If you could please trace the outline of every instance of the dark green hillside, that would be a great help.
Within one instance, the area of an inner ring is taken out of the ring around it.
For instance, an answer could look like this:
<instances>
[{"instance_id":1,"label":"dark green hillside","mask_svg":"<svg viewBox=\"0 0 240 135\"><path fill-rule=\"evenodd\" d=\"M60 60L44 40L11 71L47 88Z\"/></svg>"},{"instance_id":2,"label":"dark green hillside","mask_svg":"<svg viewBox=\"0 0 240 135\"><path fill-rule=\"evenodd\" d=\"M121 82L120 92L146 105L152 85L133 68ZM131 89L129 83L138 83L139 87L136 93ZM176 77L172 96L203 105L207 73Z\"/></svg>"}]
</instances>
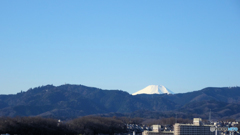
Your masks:
<instances>
[{"instance_id":1,"label":"dark green hillside","mask_svg":"<svg viewBox=\"0 0 240 135\"><path fill-rule=\"evenodd\" d=\"M126 92L119 90L102 90L98 88L84 86L82 85L71 85L70 84L58 86L48 85L29 89L28 91L19 93L14 95L0 95L0 116L39 116L57 118L63 118L65 119L88 115L98 115L103 114L107 116L116 113L116 114L125 116L127 115L132 117L136 116L143 117L174 117L177 111L183 117L198 116L207 117L210 108L216 117L225 117L229 116L238 117L240 98L240 87L228 88L206 88L202 90L192 92L170 95L164 94L156 95L158 94L148 95L145 94L133 96Z\"/></svg>"},{"instance_id":2,"label":"dark green hillside","mask_svg":"<svg viewBox=\"0 0 240 135\"><path fill-rule=\"evenodd\" d=\"M204 118L208 118L210 110L211 108L211 112L213 116L213 117L218 118L228 117L232 117L235 113L236 114L240 112L240 105L238 104L233 104L224 102L214 101L216 100L212 100L210 101L206 101L192 102L185 105L180 109L177 111L190 114L197 116L198 115Z\"/></svg>"},{"instance_id":3,"label":"dark green hillside","mask_svg":"<svg viewBox=\"0 0 240 135\"><path fill-rule=\"evenodd\" d=\"M187 93L183 93L171 95L163 95L163 97L173 101L178 104L183 105L187 104L187 103L199 101L214 100L222 102L232 103L236 104L240 104L240 87L227 87L219 88L213 87L209 87L198 91L189 92Z\"/></svg>"},{"instance_id":4,"label":"dark green hillside","mask_svg":"<svg viewBox=\"0 0 240 135\"><path fill-rule=\"evenodd\" d=\"M125 113L130 113L139 110L145 109L153 111L163 111L170 110L174 109L175 103L161 97L157 97L152 99L147 98L147 99L136 96L133 96L126 92L118 90L102 90L97 88L82 86L84 85L64 85L56 87L51 85L46 86L38 87L30 89L26 92L19 93L15 95L3 96L0 99L2 101L0 105L1 105L2 109L0 109L0 115L5 116L36 116L36 115L48 117L75 117L88 115L114 112Z\"/></svg>"}]
</instances>

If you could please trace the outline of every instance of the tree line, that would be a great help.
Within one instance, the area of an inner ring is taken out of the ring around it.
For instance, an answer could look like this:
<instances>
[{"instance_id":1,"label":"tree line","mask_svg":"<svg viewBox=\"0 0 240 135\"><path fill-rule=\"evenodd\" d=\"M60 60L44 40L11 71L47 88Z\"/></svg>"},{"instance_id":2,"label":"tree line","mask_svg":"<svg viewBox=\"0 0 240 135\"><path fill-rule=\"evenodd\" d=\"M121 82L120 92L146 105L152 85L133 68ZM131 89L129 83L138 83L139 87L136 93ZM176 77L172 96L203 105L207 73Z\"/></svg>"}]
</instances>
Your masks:
<instances>
[{"instance_id":1,"label":"tree line","mask_svg":"<svg viewBox=\"0 0 240 135\"><path fill-rule=\"evenodd\" d=\"M0 134L6 134L4 133L13 134L29 135L40 134L48 135L56 134L60 135L71 134L79 134L92 135L100 133L104 134L108 134L121 133L126 132L126 127L124 119L121 120L113 117L109 118L109 117L87 116L78 118L65 122L60 122L59 120L50 118L34 117L13 117L15 118L7 117L1 117L0 120ZM128 121L131 122L132 120Z\"/></svg>"},{"instance_id":2,"label":"tree line","mask_svg":"<svg viewBox=\"0 0 240 135\"><path fill-rule=\"evenodd\" d=\"M153 119L134 118L120 117L110 117L90 116L82 117L62 122L56 119L49 118L35 117L0 117L0 134L4 134L6 133L11 134L30 135L39 134L50 135L54 134L63 135L67 134L69 135L74 134L72 135L79 134L91 135L100 134L109 134L111 135L115 133L126 133L130 130L127 129L127 124L133 124L149 126L156 124L165 125L173 125L176 121L179 123L191 123L193 120L178 118L177 121L174 117L169 118Z\"/></svg>"}]
</instances>

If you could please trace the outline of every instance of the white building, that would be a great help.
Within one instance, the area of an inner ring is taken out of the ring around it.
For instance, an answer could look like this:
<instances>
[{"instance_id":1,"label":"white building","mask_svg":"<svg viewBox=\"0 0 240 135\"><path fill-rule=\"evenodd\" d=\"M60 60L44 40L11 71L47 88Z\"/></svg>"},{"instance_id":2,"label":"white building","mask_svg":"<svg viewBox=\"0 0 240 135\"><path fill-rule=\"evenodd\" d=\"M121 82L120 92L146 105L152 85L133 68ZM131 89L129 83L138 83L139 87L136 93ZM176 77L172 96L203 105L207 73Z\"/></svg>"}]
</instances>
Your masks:
<instances>
[{"instance_id":1,"label":"white building","mask_svg":"<svg viewBox=\"0 0 240 135\"><path fill-rule=\"evenodd\" d=\"M215 135L215 132L211 132L210 129L210 127L213 125L203 125L202 120L201 118L194 118L193 120L193 124L185 124L175 123L174 128L174 135Z\"/></svg>"},{"instance_id":2,"label":"white building","mask_svg":"<svg viewBox=\"0 0 240 135\"><path fill-rule=\"evenodd\" d=\"M153 125L152 127L152 131L146 131L146 129L143 133L142 131L142 135L173 135L173 131L161 131L161 125Z\"/></svg>"}]
</instances>

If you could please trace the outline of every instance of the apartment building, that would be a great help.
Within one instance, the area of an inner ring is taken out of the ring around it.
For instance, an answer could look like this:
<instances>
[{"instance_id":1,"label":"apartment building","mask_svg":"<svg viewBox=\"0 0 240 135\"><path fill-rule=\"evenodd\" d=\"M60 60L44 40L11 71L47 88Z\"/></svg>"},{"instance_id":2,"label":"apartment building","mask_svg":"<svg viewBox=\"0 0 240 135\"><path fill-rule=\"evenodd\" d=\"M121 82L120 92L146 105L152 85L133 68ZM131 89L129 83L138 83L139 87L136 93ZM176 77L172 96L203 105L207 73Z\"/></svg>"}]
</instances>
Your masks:
<instances>
[{"instance_id":1,"label":"apartment building","mask_svg":"<svg viewBox=\"0 0 240 135\"><path fill-rule=\"evenodd\" d=\"M174 135L214 135L215 133L210 131L210 127L213 125L205 125L202 123L202 119L200 118L194 118L193 120L193 124L185 124L175 123L174 128Z\"/></svg>"}]
</instances>

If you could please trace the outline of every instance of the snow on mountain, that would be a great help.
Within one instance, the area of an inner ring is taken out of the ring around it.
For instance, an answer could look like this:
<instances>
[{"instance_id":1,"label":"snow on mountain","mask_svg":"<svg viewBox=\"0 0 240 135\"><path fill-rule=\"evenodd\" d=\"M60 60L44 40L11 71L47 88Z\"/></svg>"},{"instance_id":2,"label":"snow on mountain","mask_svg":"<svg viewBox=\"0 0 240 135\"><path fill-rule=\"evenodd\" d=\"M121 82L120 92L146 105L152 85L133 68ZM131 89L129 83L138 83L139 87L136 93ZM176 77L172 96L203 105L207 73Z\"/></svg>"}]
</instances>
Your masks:
<instances>
[{"instance_id":1,"label":"snow on mountain","mask_svg":"<svg viewBox=\"0 0 240 135\"><path fill-rule=\"evenodd\" d=\"M138 91L138 92L133 93L132 95L143 94L166 94L164 93L169 94L174 94L174 92L173 92L165 87L166 86L158 85L151 85L147 86L147 87L143 89Z\"/></svg>"}]
</instances>

